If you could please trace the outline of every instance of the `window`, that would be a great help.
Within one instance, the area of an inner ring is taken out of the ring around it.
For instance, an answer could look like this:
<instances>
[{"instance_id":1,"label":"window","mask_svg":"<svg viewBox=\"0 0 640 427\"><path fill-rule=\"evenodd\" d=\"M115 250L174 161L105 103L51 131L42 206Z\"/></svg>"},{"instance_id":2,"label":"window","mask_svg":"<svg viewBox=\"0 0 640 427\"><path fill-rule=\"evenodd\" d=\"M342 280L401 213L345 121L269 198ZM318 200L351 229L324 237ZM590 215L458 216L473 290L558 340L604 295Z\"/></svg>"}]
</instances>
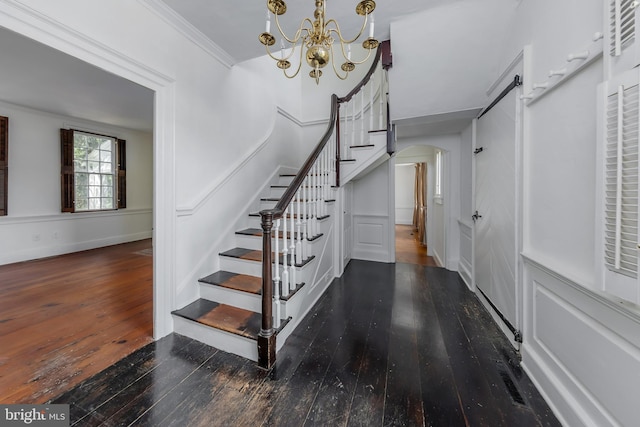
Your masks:
<instances>
[{"instance_id":1,"label":"window","mask_svg":"<svg viewBox=\"0 0 640 427\"><path fill-rule=\"evenodd\" d=\"M435 198L442 198L442 151L438 150L436 151L435 184Z\"/></svg>"},{"instance_id":2,"label":"window","mask_svg":"<svg viewBox=\"0 0 640 427\"><path fill-rule=\"evenodd\" d=\"M126 184L125 151L126 141L108 136L79 131L61 129L62 157L62 212L78 212L110 210L126 207Z\"/></svg>"},{"instance_id":3,"label":"window","mask_svg":"<svg viewBox=\"0 0 640 427\"><path fill-rule=\"evenodd\" d=\"M7 216L8 189L8 118L6 117L0 116L0 216Z\"/></svg>"}]
</instances>

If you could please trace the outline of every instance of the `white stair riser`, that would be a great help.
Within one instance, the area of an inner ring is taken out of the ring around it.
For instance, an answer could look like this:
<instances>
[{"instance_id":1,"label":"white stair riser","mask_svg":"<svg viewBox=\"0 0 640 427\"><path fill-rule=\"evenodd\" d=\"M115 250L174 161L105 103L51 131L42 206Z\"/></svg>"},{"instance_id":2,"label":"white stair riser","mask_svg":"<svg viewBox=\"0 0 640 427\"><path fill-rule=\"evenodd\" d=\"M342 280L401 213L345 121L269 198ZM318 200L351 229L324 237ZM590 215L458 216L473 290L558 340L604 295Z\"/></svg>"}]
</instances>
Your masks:
<instances>
[{"instance_id":1,"label":"white stair riser","mask_svg":"<svg viewBox=\"0 0 640 427\"><path fill-rule=\"evenodd\" d=\"M174 315L174 329L176 333L186 336L216 348L248 359L254 361L258 361L258 353L256 341L220 330Z\"/></svg>"},{"instance_id":2,"label":"white stair riser","mask_svg":"<svg viewBox=\"0 0 640 427\"><path fill-rule=\"evenodd\" d=\"M220 259L220 267L222 270L229 271L239 274L254 275L252 276L262 277L262 267L261 263L253 261L249 261L236 258L221 256ZM306 264L302 267L295 267L296 273L296 283L304 282L308 272L312 270L311 265L315 263L313 259L312 261Z\"/></svg>"},{"instance_id":3,"label":"white stair riser","mask_svg":"<svg viewBox=\"0 0 640 427\"><path fill-rule=\"evenodd\" d=\"M219 286L203 283L199 283L200 293L200 297L204 299L224 304L241 308L247 310L257 312L261 312L261 296L226 288Z\"/></svg>"},{"instance_id":4,"label":"white stair riser","mask_svg":"<svg viewBox=\"0 0 640 427\"><path fill-rule=\"evenodd\" d=\"M292 176L280 176L279 175L278 180L276 185L284 185L288 186L293 181L294 177Z\"/></svg>"},{"instance_id":5,"label":"white stair riser","mask_svg":"<svg viewBox=\"0 0 640 427\"><path fill-rule=\"evenodd\" d=\"M263 240L261 236L251 236L236 234L236 247L240 247L248 249L257 250L262 250L262 240ZM276 239L272 238L272 249L275 250L275 240ZM319 239L316 239L311 241L306 242L311 245ZM279 242L280 248L279 248L282 253L282 238ZM287 239L287 243L290 247L291 242ZM297 238L296 241L297 244Z\"/></svg>"}]
</instances>

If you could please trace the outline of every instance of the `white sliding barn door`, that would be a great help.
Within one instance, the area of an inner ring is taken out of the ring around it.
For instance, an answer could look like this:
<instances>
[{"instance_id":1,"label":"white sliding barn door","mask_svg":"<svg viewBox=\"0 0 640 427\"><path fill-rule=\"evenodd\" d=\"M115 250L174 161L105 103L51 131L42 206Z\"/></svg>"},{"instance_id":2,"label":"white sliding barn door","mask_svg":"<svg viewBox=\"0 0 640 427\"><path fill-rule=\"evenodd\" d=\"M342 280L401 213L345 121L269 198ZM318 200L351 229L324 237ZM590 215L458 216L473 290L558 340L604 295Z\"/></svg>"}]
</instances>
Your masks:
<instances>
[{"instance_id":1,"label":"white sliding barn door","mask_svg":"<svg viewBox=\"0 0 640 427\"><path fill-rule=\"evenodd\" d=\"M475 285L516 330L519 326L518 316L517 267L517 226L516 188L518 180L517 161L517 138L516 115L519 111L516 105L519 101L520 87L512 90L490 110L478 120L476 125L475 184L475 209L478 215L475 219L474 259L475 267Z\"/></svg>"}]
</instances>

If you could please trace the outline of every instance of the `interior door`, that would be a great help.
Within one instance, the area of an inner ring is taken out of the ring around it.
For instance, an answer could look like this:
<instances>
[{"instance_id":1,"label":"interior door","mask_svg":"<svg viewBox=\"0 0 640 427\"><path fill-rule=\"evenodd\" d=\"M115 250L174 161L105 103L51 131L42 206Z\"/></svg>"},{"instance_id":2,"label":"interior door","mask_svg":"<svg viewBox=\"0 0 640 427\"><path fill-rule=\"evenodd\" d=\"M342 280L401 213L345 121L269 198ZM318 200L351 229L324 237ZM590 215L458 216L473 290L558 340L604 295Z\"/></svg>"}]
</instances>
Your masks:
<instances>
[{"instance_id":1,"label":"interior door","mask_svg":"<svg viewBox=\"0 0 640 427\"><path fill-rule=\"evenodd\" d=\"M516 193L517 173L517 142L516 116L519 99L519 87L510 92L482 117L477 120L476 132L475 177L475 207L477 216L474 216L475 226L474 250L475 256L475 284L502 316L517 329L519 325L517 309L517 221Z\"/></svg>"}]
</instances>

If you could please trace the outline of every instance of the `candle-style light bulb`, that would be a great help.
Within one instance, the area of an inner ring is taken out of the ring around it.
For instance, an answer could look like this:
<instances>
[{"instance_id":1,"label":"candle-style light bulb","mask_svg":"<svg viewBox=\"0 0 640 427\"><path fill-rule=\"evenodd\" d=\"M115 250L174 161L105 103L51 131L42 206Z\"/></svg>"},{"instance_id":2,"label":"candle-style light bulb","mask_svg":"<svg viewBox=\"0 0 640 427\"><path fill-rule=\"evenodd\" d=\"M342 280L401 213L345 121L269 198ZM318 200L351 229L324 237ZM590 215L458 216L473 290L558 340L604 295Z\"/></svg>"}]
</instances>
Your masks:
<instances>
[{"instance_id":1,"label":"candle-style light bulb","mask_svg":"<svg viewBox=\"0 0 640 427\"><path fill-rule=\"evenodd\" d=\"M284 41L282 38L280 44L281 55L281 59L283 59L284 61L285 55L284 49L285 49Z\"/></svg>"},{"instance_id":2,"label":"candle-style light bulb","mask_svg":"<svg viewBox=\"0 0 640 427\"><path fill-rule=\"evenodd\" d=\"M375 21L374 14L371 14L370 17L370 23L369 34L369 38L373 38L374 36Z\"/></svg>"},{"instance_id":3,"label":"candle-style light bulb","mask_svg":"<svg viewBox=\"0 0 640 427\"><path fill-rule=\"evenodd\" d=\"M347 58L350 62L351 58L351 44L348 44L347 47Z\"/></svg>"},{"instance_id":4,"label":"candle-style light bulb","mask_svg":"<svg viewBox=\"0 0 640 427\"><path fill-rule=\"evenodd\" d=\"M270 33L271 22L270 17L270 13L271 12L267 11L266 22L265 32L268 33Z\"/></svg>"}]
</instances>

